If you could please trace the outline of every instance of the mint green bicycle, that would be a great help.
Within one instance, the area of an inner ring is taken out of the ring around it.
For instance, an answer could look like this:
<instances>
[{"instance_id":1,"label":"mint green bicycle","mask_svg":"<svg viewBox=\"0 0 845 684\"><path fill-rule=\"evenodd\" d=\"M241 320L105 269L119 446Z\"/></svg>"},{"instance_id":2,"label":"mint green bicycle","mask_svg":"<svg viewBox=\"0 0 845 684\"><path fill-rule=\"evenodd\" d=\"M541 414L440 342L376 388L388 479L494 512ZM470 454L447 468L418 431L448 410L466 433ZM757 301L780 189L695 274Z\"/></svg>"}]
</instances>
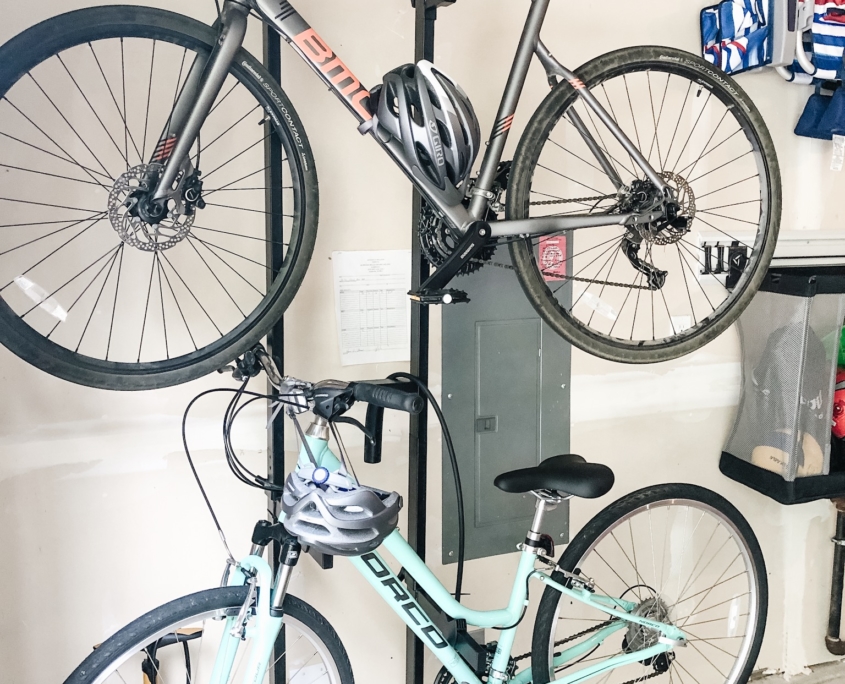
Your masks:
<instances>
[{"instance_id":1,"label":"mint green bicycle","mask_svg":"<svg viewBox=\"0 0 845 684\"><path fill-rule=\"evenodd\" d=\"M592 679L602 684L633 683L659 677L671 684L745 683L755 663L764 632L767 607L767 578L761 551L752 529L734 506L714 492L688 484L664 484L631 493L605 508L577 534L557 562L551 537L543 533L543 514L573 496L593 498L606 494L614 484L611 470L573 455L552 457L538 466L499 475L495 485L508 492L532 492L537 501L533 521L520 550L511 595L503 609L485 611L471 609L452 596L396 529L399 496L360 485L339 441L339 457L329 449L329 436L356 400L372 406L419 412L423 398L384 384L328 381L313 384L279 376L267 355L258 355L303 440L299 461L280 495L281 509L273 519L256 523L250 553L240 561L230 560L222 586L177 599L138 618L97 647L64 684L114 684L138 681L142 664L155 663L151 684L217 684L274 682L353 684L349 658L338 635L321 614L288 592L290 578L306 544L321 550L337 548L443 665L435 684L496 682L573 684ZM514 657L512 648L534 584L542 587L530 654ZM467 630L467 624L499 633L492 643L476 643ZM226 413L226 426L237 416L248 376ZM250 474L235 460L240 478L254 485L269 488L267 480ZM280 550L278 571L274 574L264 552L271 545ZM315 416L304 433L294 415L309 409ZM403 569L398 575L379 553L385 548ZM157 650L162 642L183 642L184 649ZM411 576L421 591L412 593L401 578ZM361 425L373 441L380 437Z\"/></svg>"}]
</instances>

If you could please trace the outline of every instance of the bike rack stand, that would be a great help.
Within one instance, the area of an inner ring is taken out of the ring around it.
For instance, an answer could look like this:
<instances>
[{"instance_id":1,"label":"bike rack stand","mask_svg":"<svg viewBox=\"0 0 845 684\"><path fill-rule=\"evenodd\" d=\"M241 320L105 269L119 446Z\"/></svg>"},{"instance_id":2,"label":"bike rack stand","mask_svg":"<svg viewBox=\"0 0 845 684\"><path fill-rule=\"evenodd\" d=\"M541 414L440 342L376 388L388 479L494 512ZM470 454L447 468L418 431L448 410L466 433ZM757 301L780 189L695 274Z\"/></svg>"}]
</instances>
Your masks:
<instances>
[{"instance_id":1,"label":"bike rack stand","mask_svg":"<svg viewBox=\"0 0 845 684\"><path fill-rule=\"evenodd\" d=\"M421 558L425 559L427 484L427 443L428 409L427 404L421 413L410 417L409 440L409 474L407 503L408 519L407 539ZM268 138L265 149L268 166L268 191L266 200L268 215L268 258L275 269L280 267L283 255L274 245L281 244L282 226L280 218L282 214L282 152L280 144ZM452 5L457 0L426 0L418 3L410 0L415 12L415 42L414 61L434 60L434 29L438 7ZM411 317L411 351L410 372L427 384L429 372L429 312L427 306L413 306ZM284 421L274 420L268 438L268 469L270 482L283 486L285 476ZM412 289L416 290L429 275L429 267L422 253L417 234L423 199L415 189L411 217L412 251ZM409 629L406 638L406 684L424 684L424 646ZM281 84L281 38L275 31L265 25L263 38L265 66ZM280 372L284 373L284 321L282 317L268 334L267 349L276 362ZM286 664L283 656L274 661L270 682L285 682ZM285 654L285 632L283 628L276 643L275 652ZM333 559L327 555L315 559L325 569L331 568ZM280 550L274 547L274 559ZM409 582L409 590L416 590Z\"/></svg>"},{"instance_id":2,"label":"bike rack stand","mask_svg":"<svg viewBox=\"0 0 845 684\"><path fill-rule=\"evenodd\" d=\"M272 265L272 271L268 272L268 281L270 282L283 261L283 252L275 246L283 242L282 215L283 211L282 174L282 145L272 137L267 137L265 144L267 191L266 201L267 217L268 259ZM285 474L285 452L284 445L285 429L284 420L273 420L268 433L268 478L272 484L283 485ZM264 63L271 75L281 83L281 40L279 34L265 24L263 28ZM267 351L275 361L280 372L284 375L284 320L282 316L273 327L267 337ZM270 674L270 684L286 682L286 631L283 627L274 646L273 663ZM273 569L275 573L281 548L277 542L273 542L272 549ZM268 494L270 508L275 506L272 495ZM268 382L268 391L274 391ZM268 415L271 410L268 404Z\"/></svg>"}]
</instances>

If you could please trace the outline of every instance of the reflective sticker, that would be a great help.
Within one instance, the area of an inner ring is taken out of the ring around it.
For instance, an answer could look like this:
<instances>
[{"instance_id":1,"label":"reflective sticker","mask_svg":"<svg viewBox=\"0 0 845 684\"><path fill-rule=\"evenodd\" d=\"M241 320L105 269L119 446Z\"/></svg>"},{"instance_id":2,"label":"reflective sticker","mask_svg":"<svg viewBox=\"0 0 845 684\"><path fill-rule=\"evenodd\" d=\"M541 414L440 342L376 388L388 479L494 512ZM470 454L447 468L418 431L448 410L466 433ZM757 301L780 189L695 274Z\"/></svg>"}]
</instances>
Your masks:
<instances>
[{"instance_id":1,"label":"reflective sticker","mask_svg":"<svg viewBox=\"0 0 845 684\"><path fill-rule=\"evenodd\" d=\"M58 302L52 297L48 293L44 288L22 275L14 277L15 284L22 290L25 295L47 313L63 322L67 320L68 314Z\"/></svg>"},{"instance_id":2,"label":"reflective sticker","mask_svg":"<svg viewBox=\"0 0 845 684\"><path fill-rule=\"evenodd\" d=\"M618 314L614 308L597 296L589 292L585 291L580 297L580 300L590 308L600 315L612 321L616 321L618 317Z\"/></svg>"},{"instance_id":3,"label":"reflective sticker","mask_svg":"<svg viewBox=\"0 0 845 684\"><path fill-rule=\"evenodd\" d=\"M567 262L566 257L566 236L556 235L558 236L541 236L539 244L539 257L538 262L542 272L545 281L558 281L563 280L566 273Z\"/></svg>"}]
</instances>

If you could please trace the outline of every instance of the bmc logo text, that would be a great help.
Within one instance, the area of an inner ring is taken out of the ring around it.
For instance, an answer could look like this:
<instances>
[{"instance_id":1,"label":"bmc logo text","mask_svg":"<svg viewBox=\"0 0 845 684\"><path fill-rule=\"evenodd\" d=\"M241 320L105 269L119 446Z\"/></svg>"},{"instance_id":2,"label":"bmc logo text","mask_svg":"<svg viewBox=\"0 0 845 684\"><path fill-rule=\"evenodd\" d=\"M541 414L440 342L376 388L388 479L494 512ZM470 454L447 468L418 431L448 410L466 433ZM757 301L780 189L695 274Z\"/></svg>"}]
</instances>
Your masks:
<instances>
[{"instance_id":1,"label":"bmc logo text","mask_svg":"<svg viewBox=\"0 0 845 684\"><path fill-rule=\"evenodd\" d=\"M367 567L378 579L382 580L382 584L392 591L394 599L408 615L415 625L419 626L434 648L441 649L447 646L448 644L416 602L407 592L403 586L384 564L379 557L372 553L360 557Z\"/></svg>"},{"instance_id":2,"label":"bmc logo text","mask_svg":"<svg viewBox=\"0 0 845 684\"><path fill-rule=\"evenodd\" d=\"M318 35L314 30L309 28L292 39L302 51L306 58L316 66L325 74L332 85L352 106L355 111L366 121L372 120L372 116L363 102L370 94L360 82Z\"/></svg>"}]
</instances>

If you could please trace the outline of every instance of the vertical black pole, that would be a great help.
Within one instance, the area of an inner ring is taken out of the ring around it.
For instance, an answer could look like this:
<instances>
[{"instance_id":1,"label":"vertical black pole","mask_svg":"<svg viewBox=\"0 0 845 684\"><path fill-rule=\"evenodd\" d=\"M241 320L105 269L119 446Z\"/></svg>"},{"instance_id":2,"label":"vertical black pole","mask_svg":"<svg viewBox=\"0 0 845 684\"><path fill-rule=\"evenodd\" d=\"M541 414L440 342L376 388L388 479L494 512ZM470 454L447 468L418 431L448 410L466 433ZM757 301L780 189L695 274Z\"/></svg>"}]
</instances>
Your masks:
<instances>
[{"instance_id":1,"label":"vertical black pole","mask_svg":"<svg viewBox=\"0 0 845 684\"><path fill-rule=\"evenodd\" d=\"M426 549L427 422L428 412L426 407L420 414L411 417L409 435L408 537L408 541L424 561ZM412 303L411 326L411 357L410 372L427 384L429 373L429 308ZM426 0L417 0L415 7L415 62L425 59L433 62L434 24L436 17L436 7L427 8ZM416 291L429 275L429 266L422 253L418 236L418 230L423 200L420 194L414 189L412 216L412 289ZM406 644L406 684L424 684L424 646L409 629ZM416 588L411 584L410 588L413 592Z\"/></svg>"},{"instance_id":2,"label":"vertical black pole","mask_svg":"<svg viewBox=\"0 0 845 684\"><path fill-rule=\"evenodd\" d=\"M283 242L283 150L280 140L275 136L267 136L265 143L265 161L267 169L265 173L265 197L267 216L266 234L267 238L267 263L271 265L267 282L268 289L281 267L284 259ZM268 472L271 483L283 486L285 474L284 418L280 417L273 422L268 434ZM281 38L273 29L264 25L264 63L272 76L281 84ZM280 372L284 374L284 321L281 317L267 336L268 353L273 357ZM277 683L282 684L287 681L285 651L285 631L283 627L274 646L273 664L270 672L271 684ZM272 546L272 563L275 571L280 553L278 544L274 542ZM270 508L274 509L275 503L271 494ZM274 124L269 120L264 125L269 128ZM269 392L273 392L273 387L268 387Z\"/></svg>"},{"instance_id":3,"label":"vertical black pole","mask_svg":"<svg viewBox=\"0 0 845 684\"><path fill-rule=\"evenodd\" d=\"M845 542L845 499L836 499L832 501L836 506L837 512L836 533L833 541L835 545L834 554L829 615L829 623L825 640L828 651L833 654L840 656L845 655L845 641L841 639L840 630L843 602L843 584L845 580Z\"/></svg>"}]
</instances>

